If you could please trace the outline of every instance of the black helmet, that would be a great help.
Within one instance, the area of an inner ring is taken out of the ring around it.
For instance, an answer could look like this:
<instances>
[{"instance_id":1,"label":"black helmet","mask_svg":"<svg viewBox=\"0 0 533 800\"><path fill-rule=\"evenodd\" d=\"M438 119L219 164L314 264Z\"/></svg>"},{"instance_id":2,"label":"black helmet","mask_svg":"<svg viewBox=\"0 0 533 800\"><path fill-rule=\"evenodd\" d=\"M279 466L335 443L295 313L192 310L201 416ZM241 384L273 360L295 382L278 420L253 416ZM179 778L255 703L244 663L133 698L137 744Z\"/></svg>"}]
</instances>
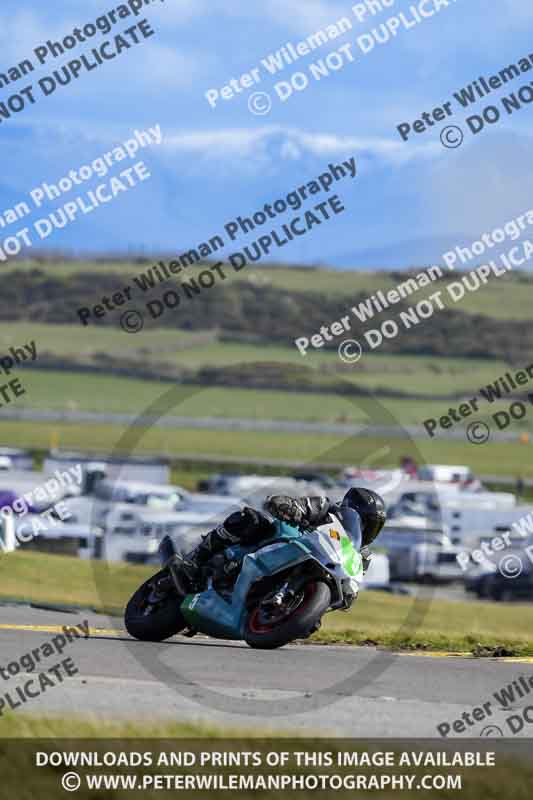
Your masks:
<instances>
[{"instance_id":1,"label":"black helmet","mask_svg":"<svg viewBox=\"0 0 533 800\"><path fill-rule=\"evenodd\" d=\"M386 512L384 502L381 496L375 492L367 489L353 487L345 495L340 505L349 507L358 512L361 518L362 526L363 545L368 545L376 538L386 521Z\"/></svg>"}]
</instances>

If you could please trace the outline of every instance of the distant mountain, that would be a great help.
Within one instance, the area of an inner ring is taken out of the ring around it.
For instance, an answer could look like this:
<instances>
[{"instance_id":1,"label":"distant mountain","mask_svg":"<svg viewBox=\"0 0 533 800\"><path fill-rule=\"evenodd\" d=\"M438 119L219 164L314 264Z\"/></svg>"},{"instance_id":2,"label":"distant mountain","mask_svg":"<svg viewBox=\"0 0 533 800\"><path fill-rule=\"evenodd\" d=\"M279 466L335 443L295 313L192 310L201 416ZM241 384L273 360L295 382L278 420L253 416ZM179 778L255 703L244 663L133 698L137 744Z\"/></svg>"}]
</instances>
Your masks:
<instances>
[{"instance_id":1,"label":"distant mountain","mask_svg":"<svg viewBox=\"0 0 533 800\"><path fill-rule=\"evenodd\" d=\"M442 256L458 247L471 250L472 244L480 238L474 234L461 233L448 236L420 238L382 246L357 250L345 255L329 258L328 265L346 270L369 269L380 270L422 268L432 265L445 265ZM463 263L458 256L455 270L469 271L477 266L498 258L502 254L507 254L512 247L524 241L525 235L521 239L514 242L510 239L505 240L501 245L486 249L485 253Z\"/></svg>"},{"instance_id":2,"label":"distant mountain","mask_svg":"<svg viewBox=\"0 0 533 800\"><path fill-rule=\"evenodd\" d=\"M466 247L475 240L475 236L464 233L438 237L424 237L386 245L359 249L330 259L331 265L344 269L364 268L381 269L414 268L443 263L442 255L458 246Z\"/></svg>"},{"instance_id":3,"label":"distant mountain","mask_svg":"<svg viewBox=\"0 0 533 800\"><path fill-rule=\"evenodd\" d=\"M459 246L470 246L480 233L444 233L458 223L441 209L437 218L441 229L435 229L436 212L430 197L418 188L428 183L419 176L431 167L414 159L391 164L378 146L357 146L352 142L340 143L275 128L252 133L236 129L210 144L207 137L169 137L168 142L139 151L134 159L115 163L108 176L94 177L53 200L45 200L38 209L32 203L30 215L0 230L0 241L28 225L35 250L68 250L76 254L116 252L147 255L161 252L181 254L220 235L227 246L216 254L222 258L239 251L259 237L281 229L283 225L336 195L344 209L282 247L273 246L263 262L329 266L340 269L400 269L442 263L442 254ZM107 143L68 133L22 127L8 130L3 146L4 157L0 187L0 218L43 182L55 185L74 168L90 164L108 149ZM231 240L224 225L241 217L247 221L265 206L298 194L333 164L338 165L354 156L357 161L357 175L334 181L327 192L307 196L301 208L289 207L285 211ZM135 160L144 162L152 177L85 214L79 209L75 220L65 225L57 211L78 197L83 199L100 184L109 185L110 178L133 166ZM33 226L40 218L59 220L50 235L41 240ZM512 245L506 240L501 249L506 252ZM489 257L499 255L494 247ZM422 235L430 229L435 235Z\"/></svg>"}]
</instances>

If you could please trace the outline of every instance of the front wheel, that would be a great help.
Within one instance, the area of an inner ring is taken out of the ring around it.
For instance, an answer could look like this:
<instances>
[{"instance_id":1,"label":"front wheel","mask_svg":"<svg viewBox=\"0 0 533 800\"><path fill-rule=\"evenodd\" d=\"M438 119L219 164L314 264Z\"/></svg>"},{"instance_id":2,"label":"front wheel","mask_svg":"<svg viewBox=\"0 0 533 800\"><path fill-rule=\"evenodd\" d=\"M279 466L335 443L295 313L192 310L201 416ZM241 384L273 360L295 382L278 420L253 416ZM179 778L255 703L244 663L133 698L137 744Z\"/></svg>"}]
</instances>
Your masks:
<instances>
[{"instance_id":1,"label":"front wheel","mask_svg":"<svg viewBox=\"0 0 533 800\"><path fill-rule=\"evenodd\" d=\"M186 622L181 613L180 608L183 598L178 596L167 570L162 570L147 581L132 595L126 607L125 614L125 627L129 634L137 639L145 641L161 641L174 635L186 627Z\"/></svg>"},{"instance_id":2,"label":"front wheel","mask_svg":"<svg viewBox=\"0 0 533 800\"><path fill-rule=\"evenodd\" d=\"M273 606L270 598L264 598L250 613L247 620L244 638L248 645L254 648L265 649L272 649L280 647L296 639L307 637L319 627L321 618L331 604L331 593L329 587L322 580L305 584L289 602L277 607Z\"/></svg>"}]
</instances>

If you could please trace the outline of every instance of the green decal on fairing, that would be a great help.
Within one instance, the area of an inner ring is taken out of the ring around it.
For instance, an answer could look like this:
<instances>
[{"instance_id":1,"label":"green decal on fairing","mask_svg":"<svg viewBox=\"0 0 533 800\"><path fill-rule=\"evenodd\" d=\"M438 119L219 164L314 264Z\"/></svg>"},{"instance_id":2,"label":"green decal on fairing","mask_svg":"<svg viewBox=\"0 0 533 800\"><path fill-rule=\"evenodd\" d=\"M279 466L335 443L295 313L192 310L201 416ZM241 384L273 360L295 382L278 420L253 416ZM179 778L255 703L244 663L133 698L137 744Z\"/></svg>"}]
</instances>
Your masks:
<instances>
[{"instance_id":1,"label":"green decal on fairing","mask_svg":"<svg viewBox=\"0 0 533 800\"><path fill-rule=\"evenodd\" d=\"M200 595L198 594L188 594L184 599L182 605L183 606L189 609L193 608L196 603L198 600Z\"/></svg>"},{"instance_id":2,"label":"green decal on fairing","mask_svg":"<svg viewBox=\"0 0 533 800\"><path fill-rule=\"evenodd\" d=\"M351 540L348 536L341 536L341 556L344 570L352 577L357 578L362 571L362 560L359 554L355 548Z\"/></svg>"},{"instance_id":3,"label":"green decal on fairing","mask_svg":"<svg viewBox=\"0 0 533 800\"><path fill-rule=\"evenodd\" d=\"M190 594L185 597L182 603L181 607L182 613L186 612L194 614L195 612L195 608L202 594L198 593L196 594Z\"/></svg>"}]
</instances>

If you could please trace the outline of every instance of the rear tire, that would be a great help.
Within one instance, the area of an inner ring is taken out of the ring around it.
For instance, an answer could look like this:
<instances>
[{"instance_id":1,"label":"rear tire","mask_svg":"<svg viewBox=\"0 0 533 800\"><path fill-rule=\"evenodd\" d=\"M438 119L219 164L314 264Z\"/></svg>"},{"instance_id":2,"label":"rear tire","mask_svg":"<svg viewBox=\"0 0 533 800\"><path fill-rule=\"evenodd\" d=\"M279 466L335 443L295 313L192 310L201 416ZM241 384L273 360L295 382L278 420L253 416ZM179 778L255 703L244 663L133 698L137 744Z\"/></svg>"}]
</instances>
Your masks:
<instances>
[{"instance_id":1,"label":"rear tire","mask_svg":"<svg viewBox=\"0 0 533 800\"><path fill-rule=\"evenodd\" d=\"M163 596L160 602L153 605L147 602L157 581L169 574L166 570L162 570L140 586L130 599L126 607L124 620L126 629L130 635L139 640L146 641L161 641L174 635L186 627L187 623L181 613L180 608L183 598L173 591Z\"/></svg>"},{"instance_id":2,"label":"rear tire","mask_svg":"<svg viewBox=\"0 0 533 800\"><path fill-rule=\"evenodd\" d=\"M304 588L304 596L302 601L289 617L278 624L274 623L270 626L260 622L260 614L261 604L251 610L246 623L244 638L249 646L258 649L273 649L281 647L297 639L306 638L319 627L321 618L331 604L331 592L327 584L321 581L315 581L307 584Z\"/></svg>"}]
</instances>

